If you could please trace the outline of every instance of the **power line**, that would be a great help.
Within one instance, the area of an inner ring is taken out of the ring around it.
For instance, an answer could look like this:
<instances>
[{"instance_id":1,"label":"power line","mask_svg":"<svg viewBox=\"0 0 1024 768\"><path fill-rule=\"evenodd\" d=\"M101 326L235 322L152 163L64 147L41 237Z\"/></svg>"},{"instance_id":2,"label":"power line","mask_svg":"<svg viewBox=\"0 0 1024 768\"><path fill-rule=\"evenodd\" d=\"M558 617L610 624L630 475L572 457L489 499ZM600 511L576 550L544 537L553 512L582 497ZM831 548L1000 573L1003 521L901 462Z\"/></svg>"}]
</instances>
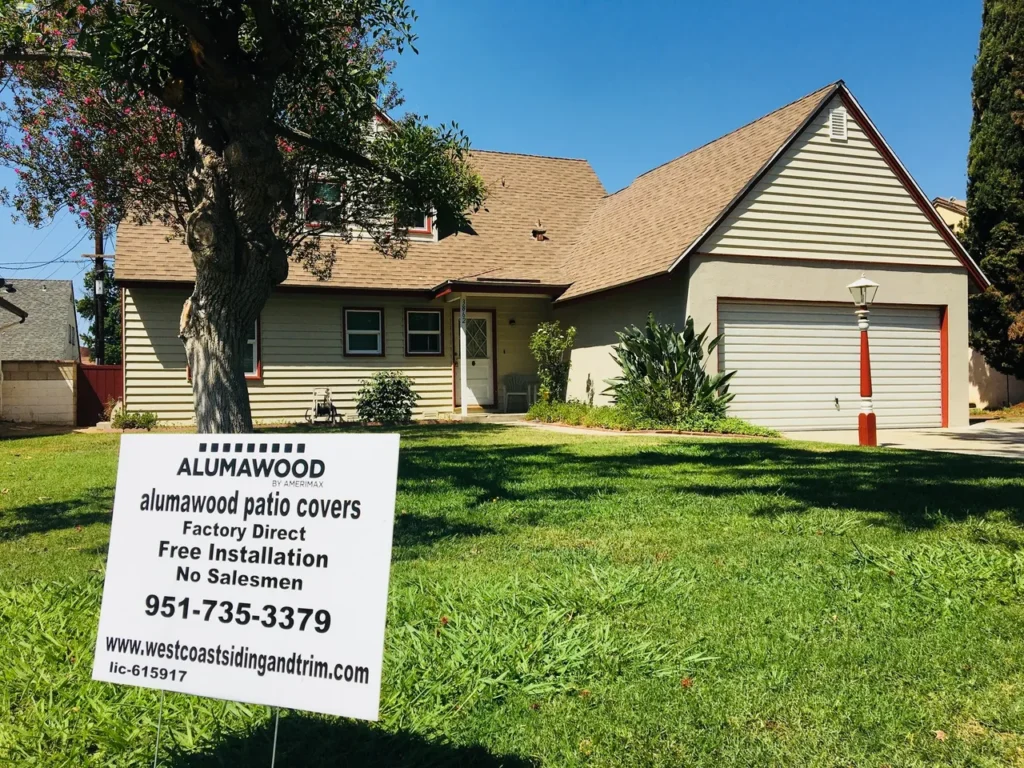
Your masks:
<instances>
[{"instance_id":1,"label":"power line","mask_svg":"<svg viewBox=\"0 0 1024 768\"><path fill-rule=\"evenodd\" d=\"M55 230L55 226L67 213L66 209L62 209L47 228L46 233L36 245L24 256L23 261L28 259L47 239Z\"/></svg>"},{"instance_id":2,"label":"power line","mask_svg":"<svg viewBox=\"0 0 1024 768\"><path fill-rule=\"evenodd\" d=\"M51 259L51 260L27 263L25 262L16 262L0 263L0 267L6 271L22 271L43 268L51 264L58 263L78 263L78 260L64 259Z\"/></svg>"},{"instance_id":3,"label":"power line","mask_svg":"<svg viewBox=\"0 0 1024 768\"><path fill-rule=\"evenodd\" d=\"M77 260L71 260L64 258L84 240L88 232L81 235L77 240L67 246L62 252L52 259L38 263L33 266L25 266L22 264L12 267L3 267L8 271L23 271L37 269L43 269L54 264L58 265L51 275L59 271L62 265L66 263L77 263Z\"/></svg>"}]
</instances>

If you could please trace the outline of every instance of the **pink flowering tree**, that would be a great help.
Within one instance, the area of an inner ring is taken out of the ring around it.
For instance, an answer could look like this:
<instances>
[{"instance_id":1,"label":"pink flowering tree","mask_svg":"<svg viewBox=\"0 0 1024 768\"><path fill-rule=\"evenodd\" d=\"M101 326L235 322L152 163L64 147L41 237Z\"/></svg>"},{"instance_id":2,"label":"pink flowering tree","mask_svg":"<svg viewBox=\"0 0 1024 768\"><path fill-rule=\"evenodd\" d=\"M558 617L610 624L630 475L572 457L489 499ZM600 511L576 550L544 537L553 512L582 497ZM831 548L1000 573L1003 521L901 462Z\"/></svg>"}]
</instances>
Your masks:
<instances>
[{"instance_id":1,"label":"pink flowering tree","mask_svg":"<svg viewBox=\"0 0 1024 768\"><path fill-rule=\"evenodd\" d=\"M15 189L0 192L4 203L13 206L17 216L34 226L43 226L65 207L82 226L99 235L110 233L125 217L130 208L136 218L159 217L172 224L178 217L173 214L185 204L188 180L178 160L183 151L184 124L170 109L140 92L129 98L99 87L87 69L66 70L17 64L12 69L20 85L0 107L0 161L14 168L18 180Z\"/></svg>"},{"instance_id":2,"label":"pink flowering tree","mask_svg":"<svg viewBox=\"0 0 1024 768\"><path fill-rule=\"evenodd\" d=\"M0 3L0 81L13 89L4 114L3 158L22 172L11 202L29 222L41 222L66 205L92 230L107 228L126 218L142 222L155 219L169 223L191 251L196 274L193 292L183 308L180 331L191 369L198 429L203 432L248 432L252 425L242 362L244 338L275 287L296 267L326 278L336 266L334 246L359 231L371 237L384 258L402 258L408 241L403 221L432 210L442 237L468 228L470 215L483 201L483 184L467 165L468 140L455 126L432 127L413 114L396 121L383 116L402 103L393 76L394 54L414 44L414 13L400 0L85 0L81 3L51 0L43 3Z\"/></svg>"}]
</instances>

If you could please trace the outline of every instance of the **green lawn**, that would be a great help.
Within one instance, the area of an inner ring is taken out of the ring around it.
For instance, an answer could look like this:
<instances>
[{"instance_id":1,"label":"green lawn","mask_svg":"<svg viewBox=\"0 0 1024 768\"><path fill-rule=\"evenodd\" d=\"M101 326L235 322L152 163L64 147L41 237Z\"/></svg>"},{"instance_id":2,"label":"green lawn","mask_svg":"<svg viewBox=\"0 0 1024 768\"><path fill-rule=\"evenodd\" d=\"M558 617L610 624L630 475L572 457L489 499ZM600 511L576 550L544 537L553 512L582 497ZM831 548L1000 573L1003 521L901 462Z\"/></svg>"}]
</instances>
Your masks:
<instances>
[{"instance_id":1,"label":"green lawn","mask_svg":"<svg viewBox=\"0 0 1024 768\"><path fill-rule=\"evenodd\" d=\"M404 432L380 724L374 725L288 712L281 720L277 766L354 766L1023 765L1024 753L1024 465L997 460L938 454L842 449L782 442L579 437L521 428L436 426ZM76 435L0 441L0 764L141 766L152 760L158 693L89 681L116 461L117 437ZM168 694L163 722L164 767L268 766L272 725L266 708Z\"/></svg>"}]
</instances>

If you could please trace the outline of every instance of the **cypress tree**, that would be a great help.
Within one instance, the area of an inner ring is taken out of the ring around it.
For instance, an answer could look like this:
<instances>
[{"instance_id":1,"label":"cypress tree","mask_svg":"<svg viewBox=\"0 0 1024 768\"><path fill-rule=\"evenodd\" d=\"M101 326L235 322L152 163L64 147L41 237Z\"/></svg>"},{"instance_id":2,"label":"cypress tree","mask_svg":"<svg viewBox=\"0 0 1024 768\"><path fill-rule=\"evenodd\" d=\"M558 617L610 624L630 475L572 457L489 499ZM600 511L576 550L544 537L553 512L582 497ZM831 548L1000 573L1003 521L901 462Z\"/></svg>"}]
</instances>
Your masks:
<instances>
[{"instance_id":1,"label":"cypress tree","mask_svg":"<svg viewBox=\"0 0 1024 768\"><path fill-rule=\"evenodd\" d=\"M967 193L968 223L964 233L965 244L990 279L993 287L970 298L971 345L984 355L989 364L1001 372L1024 377L1024 0L984 0L979 51L973 74L973 119L968 160L968 184Z\"/></svg>"}]
</instances>

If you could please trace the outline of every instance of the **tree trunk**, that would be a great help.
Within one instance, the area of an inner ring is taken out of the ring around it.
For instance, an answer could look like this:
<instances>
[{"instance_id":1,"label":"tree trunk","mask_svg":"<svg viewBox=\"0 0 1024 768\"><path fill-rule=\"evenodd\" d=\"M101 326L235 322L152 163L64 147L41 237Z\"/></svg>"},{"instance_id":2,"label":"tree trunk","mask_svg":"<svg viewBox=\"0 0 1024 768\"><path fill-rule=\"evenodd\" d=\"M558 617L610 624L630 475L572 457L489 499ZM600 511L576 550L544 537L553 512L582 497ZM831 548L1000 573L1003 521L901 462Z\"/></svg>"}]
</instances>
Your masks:
<instances>
[{"instance_id":1,"label":"tree trunk","mask_svg":"<svg viewBox=\"0 0 1024 768\"><path fill-rule=\"evenodd\" d=\"M295 204L272 129L258 130L259 97L243 95L234 110L225 107L221 122L228 136L227 142L196 139L196 162L189 185L195 203L185 222L185 236L196 270L196 285L182 312L180 331L191 371L197 429L201 433L235 433L252 431L252 421L243 361L244 345L274 286L288 277L287 253L272 229L283 209Z\"/></svg>"},{"instance_id":2,"label":"tree trunk","mask_svg":"<svg viewBox=\"0 0 1024 768\"><path fill-rule=\"evenodd\" d=\"M221 315L220 322L209 319L193 322L194 333L185 339L187 357L190 362L197 428L200 433L242 433L252 431L252 422L245 375L242 365L242 349L246 334L236 323ZM189 307L194 299L189 299Z\"/></svg>"}]
</instances>

